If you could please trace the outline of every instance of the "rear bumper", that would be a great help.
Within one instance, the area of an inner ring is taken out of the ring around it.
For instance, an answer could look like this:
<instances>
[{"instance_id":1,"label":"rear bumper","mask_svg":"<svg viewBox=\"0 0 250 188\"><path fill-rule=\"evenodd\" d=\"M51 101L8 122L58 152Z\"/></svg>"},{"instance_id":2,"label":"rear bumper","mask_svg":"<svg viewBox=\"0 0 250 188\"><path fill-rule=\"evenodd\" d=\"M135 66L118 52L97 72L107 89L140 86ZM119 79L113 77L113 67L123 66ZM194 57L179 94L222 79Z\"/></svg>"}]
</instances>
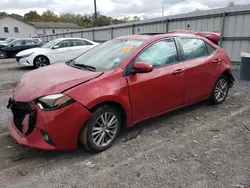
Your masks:
<instances>
[{"instance_id":1,"label":"rear bumper","mask_svg":"<svg viewBox=\"0 0 250 188\"><path fill-rule=\"evenodd\" d=\"M71 150L77 148L77 142L80 130L87 120L91 117L91 113L81 105L76 102L72 104L56 110L50 111L44 111L37 107L36 112L37 114L35 123L31 133L25 136L25 130L28 130L27 124L30 126L29 124L30 123L25 123L25 120L22 120L22 128L17 128L14 122L13 116L9 118L8 123L8 127L10 134L19 144L27 146L34 148L45 150ZM45 133L48 135L50 142L44 140L43 134Z\"/></svg>"}]
</instances>

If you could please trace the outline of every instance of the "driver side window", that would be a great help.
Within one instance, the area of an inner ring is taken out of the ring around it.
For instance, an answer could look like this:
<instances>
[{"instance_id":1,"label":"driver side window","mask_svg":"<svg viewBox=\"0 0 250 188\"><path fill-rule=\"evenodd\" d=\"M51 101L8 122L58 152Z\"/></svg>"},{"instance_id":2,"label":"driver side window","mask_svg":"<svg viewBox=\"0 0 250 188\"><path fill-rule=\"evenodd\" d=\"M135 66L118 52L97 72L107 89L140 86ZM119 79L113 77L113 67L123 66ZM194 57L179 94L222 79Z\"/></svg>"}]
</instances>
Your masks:
<instances>
[{"instance_id":1,"label":"driver side window","mask_svg":"<svg viewBox=\"0 0 250 188\"><path fill-rule=\"evenodd\" d=\"M12 43L11 42L11 46L16 47L17 46L21 46L25 45L25 41L23 40L18 40L16 41Z\"/></svg>"},{"instance_id":2,"label":"driver side window","mask_svg":"<svg viewBox=\"0 0 250 188\"><path fill-rule=\"evenodd\" d=\"M146 62L152 64L153 67L159 67L164 66L168 64L172 64L173 63L178 62L178 58L177 51L174 39L166 39L161 41L160 41L153 44L144 50L136 59L136 61L141 61Z\"/></svg>"}]
</instances>

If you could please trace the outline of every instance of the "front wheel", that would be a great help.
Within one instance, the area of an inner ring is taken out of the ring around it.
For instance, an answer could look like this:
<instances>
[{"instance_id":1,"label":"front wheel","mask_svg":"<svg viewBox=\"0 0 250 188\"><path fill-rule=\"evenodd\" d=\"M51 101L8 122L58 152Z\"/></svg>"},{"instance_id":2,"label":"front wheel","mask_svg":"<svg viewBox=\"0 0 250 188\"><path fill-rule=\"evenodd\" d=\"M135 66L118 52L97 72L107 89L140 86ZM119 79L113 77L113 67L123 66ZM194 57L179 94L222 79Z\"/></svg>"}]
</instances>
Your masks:
<instances>
[{"instance_id":1,"label":"front wheel","mask_svg":"<svg viewBox=\"0 0 250 188\"><path fill-rule=\"evenodd\" d=\"M0 51L0 59L4 59L8 57L7 56L6 52L2 51Z\"/></svg>"},{"instance_id":2,"label":"front wheel","mask_svg":"<svg viewBox=\"0 0 250 188\"><path fill-rule=\"evenodd\" d=\"M117 137L118 134L121 126L121 117L119 111L115 108L109 105L103 105L105 106L101 106L95 110L92 116L87 122L84 126L79 135L79 139L82 145L84 145L86 149L95 152L100 152L105 150L109 148L114 142Z\"/></svg>"},{"instance_id":3,"label":"front wheel","mask_svg":"<svg viewBox=\"0 0 250 188\"><path fill-rule=\"evenodd\" d=\"M213 90L212 94L210 98L212 104L220 104L224 102L228 94L229 88L229 84L228 77L227 77L223 75L217 80L217 81Z\"/></svg>"},{"instance_id":4,"label":"front wheel","mask_svg":"<svg viewBox=\"0 0 250 188\"><path fill-rule=\"evenodd\" d=\"M34 62L34 67L37 68L43 67L49 65L50 64L49 59L45 56L41 56L43 55L39 56L38 56L35 58L33 64Z\"/></svg>"}]
</instances>

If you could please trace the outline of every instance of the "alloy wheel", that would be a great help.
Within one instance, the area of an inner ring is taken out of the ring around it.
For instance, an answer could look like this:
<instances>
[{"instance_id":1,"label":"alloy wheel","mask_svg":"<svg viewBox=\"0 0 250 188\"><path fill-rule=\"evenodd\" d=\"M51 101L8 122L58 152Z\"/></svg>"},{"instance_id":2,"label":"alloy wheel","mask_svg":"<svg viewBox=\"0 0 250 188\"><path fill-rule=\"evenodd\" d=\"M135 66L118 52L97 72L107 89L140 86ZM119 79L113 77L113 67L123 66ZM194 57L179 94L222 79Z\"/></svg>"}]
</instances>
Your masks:
<instances>
[{"instance_id":1,"label":"alloy wheel","mask_svg":"<svg viewBox=\"0 0 250 188\"><path fill-rule=\"evenodd\" d=\"M36 60L36 66L39 67L43 67L48 65L47 59L46 58L41 56L42 57L38 57Z\"/></svg>"},{"instance_id":2,"label":"alloy wheel","mask_svg":"<svg viewBox=\"0 0 250 188\"><path fill-rule=\"evenodd\" d=\"M0 59L3 59L7 57L6 52L2 51L0 51Z\"/></svg>"},{"instance_id":3,"label":"alloy wheel","mask_svg":"<svg viewBox=\"0 0 250 188\"><path fill-rule=\"evenodd\" d=\"M118 129L118 119L116 115L114 113L110 112L106 112L104 113L98 117L93 128L92 135L93 141L96 146L100 147L104 147L106 146L114 140L112 139L114 139Z\"/></svg>"},{"instance_id":4,"label":"alloy wheel","mask_svg":"<svg viewBox=\"0 0 250 188\"><path fill-rule=\"evenodd\" d=\"M227 80L223 79L220 79L216 85L214 93L215 99L219 102L223 101L225 98L227 94L228 90L228 84Z\"/></svg>"}]
</instances>

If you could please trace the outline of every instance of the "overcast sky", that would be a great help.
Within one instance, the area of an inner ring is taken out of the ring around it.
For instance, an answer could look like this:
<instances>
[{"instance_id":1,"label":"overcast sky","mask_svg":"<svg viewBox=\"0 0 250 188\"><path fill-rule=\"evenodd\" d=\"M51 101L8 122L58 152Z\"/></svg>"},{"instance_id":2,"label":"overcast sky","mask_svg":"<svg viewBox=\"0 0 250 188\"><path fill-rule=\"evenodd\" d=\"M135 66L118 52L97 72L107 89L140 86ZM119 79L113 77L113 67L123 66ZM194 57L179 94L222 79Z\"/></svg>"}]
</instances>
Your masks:
<instances>
[{"instance_id":1,"label":"overcast sky","mask_svg":"<svg viewBox=\"0 0 250 188\"><path fill-rule=\"evenodd\" d=\"M183 13L190 12L198 8L201 9L207 9L223 7L227 5L230 0L97 0L97 5L98 11L105 15L115 17L133 16L136 15L142 17L147 16L148 18L160 16L162 15L162 7L164 7L164 14L167 15ZM67 12L72 13L78 13L82 14L87 13L92 13L94 8L93 4L94 0L0 0L0 11L5 11L9 13L17 13L22 15L30 10L35 10L39 13L42 13L43 11L48 9L53 11L58 14ZM250 0L234 0L235 3L242 5L246 4L250 4Z\"/></svg>"}]
</instances>

